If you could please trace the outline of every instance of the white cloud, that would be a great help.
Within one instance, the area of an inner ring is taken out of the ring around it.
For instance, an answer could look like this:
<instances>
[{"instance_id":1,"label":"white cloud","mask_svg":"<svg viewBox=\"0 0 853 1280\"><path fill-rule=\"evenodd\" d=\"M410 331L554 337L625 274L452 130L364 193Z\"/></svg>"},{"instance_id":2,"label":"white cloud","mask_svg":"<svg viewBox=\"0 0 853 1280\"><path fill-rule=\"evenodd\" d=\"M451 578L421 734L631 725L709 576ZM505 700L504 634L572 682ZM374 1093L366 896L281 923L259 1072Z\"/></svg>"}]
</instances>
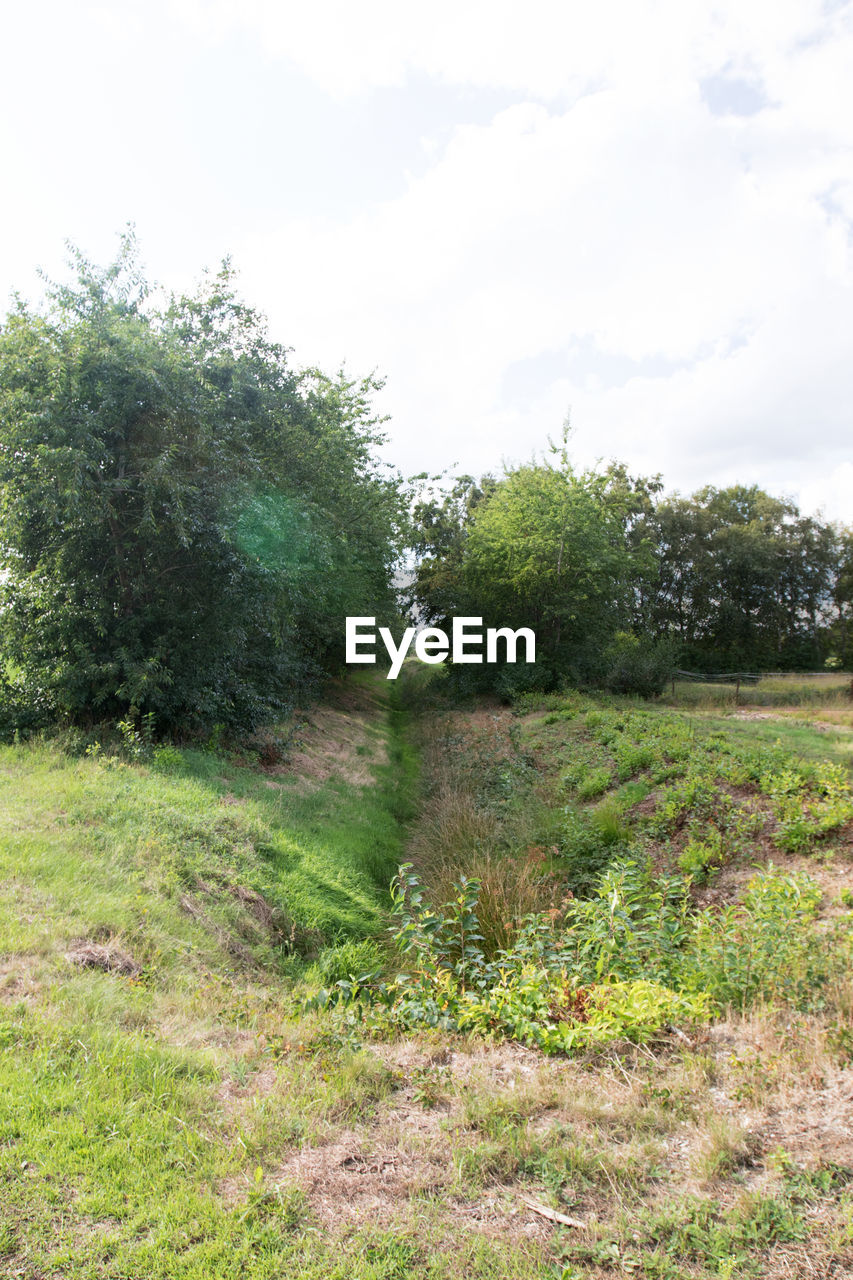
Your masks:
<instances>
[{"instance_id":1,"label":"white cloud","mask_svg":"<svg viewBox=\"0 0 853 1280\"><path fill-rule=\"evenodd\" d=\"M851 513L850 496L853 491L853 462L845 459L818 481L813 481L802 487L799 494L803 509L809 511L821 511L826 518L841 520L853 527L853 517Z\"/></svg>"},{"instance_id":2,"label":"white cloud","mask_svg":"<svg viewBox=\"0 0 853 1280\"><path fill-rule=\"evenodd\" d=\"M801 494L811 504L822 480L853 519L849 464L853 371L846 347L853 322L853 88L853 3L829 6L821 0L603 0L585 5L558 0L453 0L413 8L384 0L150 0L68 13L54 5L55 24L16 10L2 70L14 82L17 46L29 49L38 28L40 76L57 94L36 95L8 139L9 171L32 202L7 201L0 266L32 253L50 261L51 235L71 234L97 255L105 234L135 216L155 274L170 284L219 252L232 250L250 300L270 312L276 335L295 346L297 359L388 374L385 407L394 413L392 456L410 471L458 462L473 471L542 446L572 404L578 457L620 456L682 488L743 478ZM420 150L388 186L341 191L320 172L333 122L367 101L426 120ZM429 125L424 86L455 110L466 92L500 95L501 109ZM288 196L301 182L328 193L311 214L295 216ZM543 380L509 396L510 373L521 367ZM319 134L317 98L338 103ZM279 104L272 89L277 77L290 87ZM309 141L293 159L295 134ZM267 96L254 93L253 66Z\"/></svg>"},{"instance_id":3,"label":"white cloud","mask_svg":"<svg viewBox=\"0 0 853 1280\"><path fill-rule=\"evenodd\" d=\"M287 0L178 0L168 8L203 38L226 40L236 28L253 33L272 56L288 56L300 65L332 94L345 95L403 83L411 72L422 72L461 84L505 88L536 97L559 98L600 82L637 86L675 78L691 78L724 64L768 75L792 48L846 22L844 10L830 17L820 0L720 0L711 6L686 0L597 0L596 4L567 3L563 0L529 0L523 7L511 0L435 0L429 5L403 8L394 0L315 0L310 6Z\"/></svg>"},{"instance_id":4,"label":"white cloud","mask_svg":"<svg viewBox=\"0 0 853 1280\"><path fill-rule=\"evenodd\" d=\"M599 90L569 105L522 103L497 115L489 126L461 128L427 174L405 192L347 224L282 230L282 243L301 242L310 271L283 263L281 304L276 317L322 360L348 355L357 366L378 362L389 375L397 452L411 468L457 459L466 467L493 465L501 453L523 457L558 429L567 405L572 403L582 457L621 455L681 486L742 476L793 489L847 446L853 377L845 347L853 313L846 207L853 113L819 112L802 85L814 78L822 47L791 48L805 25L791 21L786 37L750 61L774 70L776 105L748 118L712 115L696 82L682 77L637 91L633 82ZM503 402L502 385L509 366L543 352L567 351L584 335L600 350L638 362L658 356L675 366L666 376L630 378L624 386L595 390L557 377L521 412ZM243 248L255 287L272 257L278 233ZM784 55L792 70L788 95L778 65ZM821 196L830 189L838 207L830 217Z\"/></svg>"}]
</instances>

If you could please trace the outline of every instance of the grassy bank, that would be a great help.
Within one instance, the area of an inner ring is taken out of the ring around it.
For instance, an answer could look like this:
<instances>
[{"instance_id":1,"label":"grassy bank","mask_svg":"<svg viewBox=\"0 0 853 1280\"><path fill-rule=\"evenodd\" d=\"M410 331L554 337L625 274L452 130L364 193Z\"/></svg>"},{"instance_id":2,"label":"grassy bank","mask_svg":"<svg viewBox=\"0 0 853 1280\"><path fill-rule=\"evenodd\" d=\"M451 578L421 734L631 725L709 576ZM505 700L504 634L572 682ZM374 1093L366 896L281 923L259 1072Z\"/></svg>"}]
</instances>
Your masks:
<instances>
[{"instance_id":1,"label":"grassy bank","mask_svg":"<svg viewBox=\"0 0 853 1280\"><path fill-rule=\"evenodd\" d=\"M352 1113L363 1114L390 1089L390 1071L368 1055L306 1048L318 1029L299 1023L291 981L338 942L382 933L390 876L401 857L415 765L383 685L367 681L348 685L298 723L289 762L270 767L213 752L156 750L137 760L102 749L73 755L54 742L36 742L0 750L0 1044L0 1274L34 1276L247 1276L352 1274L352 1250L332 1253L310 1227L304 1196L268 1194L260 1169L293 1143L312 1139ZM379 1234L352 1247L375 1258L364 1274L385 1274L383 1258L401 1254Z\"/></svg>"}]
</instances>

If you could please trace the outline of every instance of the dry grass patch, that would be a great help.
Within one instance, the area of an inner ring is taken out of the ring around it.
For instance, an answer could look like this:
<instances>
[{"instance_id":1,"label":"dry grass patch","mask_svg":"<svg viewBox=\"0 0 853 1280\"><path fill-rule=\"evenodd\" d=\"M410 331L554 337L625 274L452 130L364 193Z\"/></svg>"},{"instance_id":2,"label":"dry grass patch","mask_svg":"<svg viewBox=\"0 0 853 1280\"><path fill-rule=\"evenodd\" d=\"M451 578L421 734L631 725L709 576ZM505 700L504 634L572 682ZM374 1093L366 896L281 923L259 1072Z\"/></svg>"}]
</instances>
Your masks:
<instances>
[{"instance_id":1,"label":"dry grass patch","mask_svg":"<svg viewBox=\"0 0 853 1280\"><path fill-rule=\"evenodd\" d=\"M66 954L66 959L73 965L83 968L92 968L125 976L135 977L142 971L142 965L137 961L115 941L100 943L82 939L72 944Z\"/></svg>"},{"instance_id":2,"label":"dry grass patch","mask_svg":"<svg viewBox=\"0 0 853 1280\"><path fill-rule=\"evenodd\" d=\"M388 763L387 745L375 728L378 715L383 712L383 704L369 688L362 686L345 686L339 683L332 687L328 704L318 705L302 716L285 763L270 765L269 773L298 779L300 786L309 791L332 779L339 779L349 784L364 787L375 783L375 769Z\"/></svg>"},{"instance_id":3,"label":"dry grass patch","mask_svg":"<svg viewBox=\"0 0 853 1280\"><path fill-rule=\"evenodd\" d=\"M707 1185L728 1175L750 1161L755 1145L751 1135L739 1124L726 1114L711 1113L704 1118L698 1140L691 1154L690 1164L692 1171L702 1185Z\"/></svg>"},{"instance_id":4,"label":"dry grass patch","mask_svg":"<svg viewBox=\"0 0 853 1280\"><path fill-rule=\"evenodd\" d=\"M304 1146L276 1169L272 1179L278 1184L298 1186L306 1195L313 1212L329 1230L341 1231L357 1223L369 1222L377 1227L397 1220L413 1200L439 1197L448 1187L448 1148L440 1133L434 1132L427 1139L420 1128L410 1134L397 1116L397 1125L387 1124L372 1134L350 1129L340 1132L330 1141L319 1146Z\"/></svg>"},{"instance_id":5,"label":"dry grass patch","mask_svg":"<svg viewBox=\"0 0 853 1280\"><path fill-rule=\"evenodd\" d=\"M0 962L0 1004L13 1004L21 1001L30 1002L38 999L43 990L44 983L45 963L42 957L27 953L8 956Z\"/></svg>"}]
</instances>

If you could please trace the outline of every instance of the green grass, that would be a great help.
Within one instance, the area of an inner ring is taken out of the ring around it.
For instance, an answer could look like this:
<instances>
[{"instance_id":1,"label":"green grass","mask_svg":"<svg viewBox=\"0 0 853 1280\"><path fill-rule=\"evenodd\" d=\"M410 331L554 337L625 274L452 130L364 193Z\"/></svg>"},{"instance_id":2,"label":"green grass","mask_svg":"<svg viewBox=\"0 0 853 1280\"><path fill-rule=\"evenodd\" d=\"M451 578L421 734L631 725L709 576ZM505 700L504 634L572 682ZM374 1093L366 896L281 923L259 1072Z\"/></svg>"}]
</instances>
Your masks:
<instances>
[{"instance_id":1,"label":"green grass","mask_svg":"<svg viewBox=\"0 0 853 1280\"><path fill-rule=\"evenodd\" d=\"M674 696L668 688L663 699L666 704L690 707L728 706L761 707L800 707L807 708L822 704L835 704L841 706L849 704L850 674L833 672L824 674L808 675L792 674L762 677L757 683L741 683L739 687L735 682L675 680Z\"/></svg>"},{"instance_id":2,"label":"green grass","mask_svg":"<svg viewBox=\"0 0 853 1280\"><path fill-rule=\"evenodd\" d=\"M188 750L180 752L180 764L166 768L112 758L71 757L50 741L0 748L0 876L37 906L49 903L49 910L19 911L15 895L7 892L0 900L0 914L7 950L55 950L63 938L92 931L123 936L145 964L181 969L192 952L207 953L208 964L222 949L213 932L194 921L180 901L188 895L213 922L243 938L257 958L271 963L276 947L281 955L342 936L365 936L377 930L387 898L387 887L404 847L401 819L409 811L414 762L393 727L372 729L388 745L390 763L375 767L376 785L362 788L337 779L308 790L286 773L269 776L216 754ZM244 892L260 895L279 915L279 937L253 925Z\"/></svg>"},{"instance_id":3,"label":"green grass","mask_svg":"<svg viewBox=\"0 0 853 1280\"><path fill-rule=\"evenodd\" d=\"M354 1009L304 1013L301 999L313 979L327 985L386 956L388 880L402 858L419 795L408 711L388 682L358 678L367 707L349 753L366 780L269 772L221 753L189 749L141 760L71 753L53 740L0 749L0 1274L57 1280L276 1280L283 1275L336 1280L526 1280L644 1273L665 1277L748 1274L779 1244L844 1257L850 1184L845 1171L805 1173L790 1159L749 1151L772 1180L761 1194L744 1190L741 1146L713 1122L720 1094L755 1113L765 1095L746 1094L744 1055L763 1033L755 1021L722 1057L675 1042L569 1061L431 1031L402 1041L375 1038ZM798 796L818 796L810 765L849 760L830 735L793 722L746 721L619 700L570 695L528 702L528 715L474 715L474 737L463 730L464 712L441 711L471 813L488 815L497 857L523 853L530 876L565 874L572 855L590 886L603 867L638 843L684 855L688 829L701 870L753 836L721 799L726 781L751 768L762 804L777 803L761 781L768 769L791 768ZM300 1150L318 1159L329 1149L332 1180L347 1152L363 1152L400 1189L362 1219L325 1220L310 1178L287 1172ZM760 1059L774 1070L762 1086L777 1126L785 1077L823 1082L850 1049L840 1024L785 1010L780 1036L797 1017L796 1064L774 1041ZM68 958L81 939L127 954L141 967L130 975L77 966ZM519 1209L525 1195L588 1223L563 1232ZM691 1143L683 1183L667 1144ZM833 835L807 830L806 854ZM501 881L495 903L509 903L512 886ZM695 1196L696 1172L708 1181L706 1198Z\"/></svg>"},{"instance_id":4,"label":"green grass","mask_svg":"<svg viewBox=\"0 0 853 1280\"><path fill-rule=\"evenodd\" d=\"M285 774L269 776L209 752L185 751L167 771L117 758L73 756L47 741L0 750L0 1219L0 1272L98 1277L258 1277L398 1276L416 1255L418 1272L441 1277L450 1265L415 1242L371 1232L330 1250L298 1191L281 1189L267 1171L285 1150L356 1116L363 1120L393 1085L389 1070L369 1053L311 1048L313 1027L299 1023L288 977L300 972L301 955L336 938L382 934L390 875L400 859L416 764L402 733L402 712L387 706L368 730L386 746L389 763L374 766L375 786L358 786L332 779L309 790ZM72 966L65 954L80 937L129 953L142 969L131 976ZM497 1275L489 1248L470 1251L472 1274ZM252 1082L275 1065L273 1090L253 1098ZM249 1102L235 1109L226 1102L232 1088L247 1090Z\"/></svg>"},{"instance_id":5,"label":"green grass","mask_svg":"<svg viewBox=\"0 0 853 1280\"><path fill-rule=\"evenodd\" d=\"M272 1280L286 1274L317 1280L425 1275L438 1278L455 1274L457 1258L407 1232L370 1230L330 1243L300 1188L280 1183L274 1171L282 1150L308 1136L301 1127L362 1118L389 1087L389 1074L367 1055L337 1054L333 1062L315 1054L295 1066L280 1068L276 1094L234 1119L219 1100L224 1074L214 1055L166 1045L152 1034L133 1034L101 1024L65 1022L11 1009L0 1023L0 1091L0 1175L4 1228L0 1240L0 1274L73 1275L76 1280L184 1280ZM468 1249L464 1273L485 1278L501 1276L501 1252L485 1240ZM535 1268L510 1249L510 1274L532 1278Z\"/></svg>"},{"instance_id":6,"label":"green grass","mask_svg":"<svg viewBox=\"0 0 853 1280\"><path fill-rule=\"evenodd\" d=\"M853 771L853 733L843 727L817 729L806 721L783 718L767 720L740 721L731 717L722 718L709 715L706 721L707 732L724 732L733 742L771 747L777 743L793 757L815 761L830 759L844 765L846 769Z\"/></svg>"}]
</instances>

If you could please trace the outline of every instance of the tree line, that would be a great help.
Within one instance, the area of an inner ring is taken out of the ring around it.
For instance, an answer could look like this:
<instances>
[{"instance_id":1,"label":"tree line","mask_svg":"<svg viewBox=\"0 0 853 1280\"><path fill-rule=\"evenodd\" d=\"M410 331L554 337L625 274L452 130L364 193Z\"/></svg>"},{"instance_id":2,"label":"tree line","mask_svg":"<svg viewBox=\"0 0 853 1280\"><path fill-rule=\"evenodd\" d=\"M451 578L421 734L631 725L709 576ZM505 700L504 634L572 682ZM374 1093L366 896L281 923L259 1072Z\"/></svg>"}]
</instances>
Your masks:
<instances>
[{"instance_id":1,"label":"tree line","mask_svg":"<svg viewBox=\"0 0 853 1280\"><path fill-rule=\"evenodd\" d=\"M487 625L534 626L541 654L535 669L468 670L460 675L469 683L512 688L553 686L569 681L648 693L659 691L676 665L701 672L799 670L849 665L853 657L853 531L801 513L792 501L773 497L756 486L704 487L690 497L664 493L661 477L633 477L621 463L590 471L573 468L565 438L544 459L509 468L501 476L461 477L443 491L423 496L414 510L416 566L410 598L425 620L443 627L456 612L482 615Z\"/></svg>"},{"instance_id":2,"label":"tree line","mask_svg":"<svg viewBox=\"0 0 853 1280\"><path fill-rule=\"evenodd\" d=\"M535 628L537 664L459 669L460 679L502 690L579 683L653 693L676 663L696 669L804 669L853 661L853 535L753 486L706 487L690 497L664 494L660 477L634 477L621 463L590 471L573 467L566 437L543 458L478 479L462 476L438 488L411 485L378 458L384 431L372 403L380 382L293 368L286 348L270 340L264 318L239 298L228 263L194 293L157 299L144 280L130 233L114 265L101 269L75 253L73 281L49 285L40 307L17 299L0 331L0 730L59 719L81 722L149 715L160 730L251 729L283 714L344 663L345 617L371 614L381 626L402 627L404 610L449 631L455 615L481 616L485 626ZM414 579L403 597L396 586L405 556L414 556Z\"/></svg>"}]
</instances>

